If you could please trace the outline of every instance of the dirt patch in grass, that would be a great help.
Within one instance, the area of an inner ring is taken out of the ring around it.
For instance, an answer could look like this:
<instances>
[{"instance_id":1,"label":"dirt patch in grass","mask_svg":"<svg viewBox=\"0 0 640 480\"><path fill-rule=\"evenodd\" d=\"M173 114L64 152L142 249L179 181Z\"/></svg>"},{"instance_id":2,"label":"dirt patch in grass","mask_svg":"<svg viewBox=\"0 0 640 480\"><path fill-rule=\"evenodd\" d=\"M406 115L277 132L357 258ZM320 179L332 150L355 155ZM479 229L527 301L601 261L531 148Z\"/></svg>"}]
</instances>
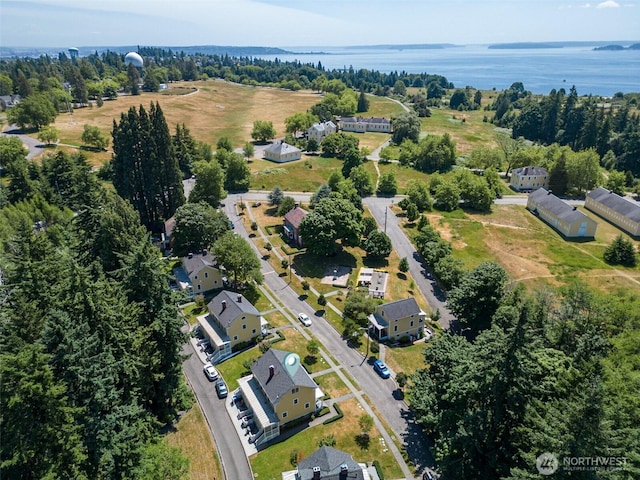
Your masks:
<instances>
[{"instance_id":1,"label":"dirt patch in grass","mask_svg":"<svg viewBox=\"0 0 640 480\"><path fill-rule=\"evenodd\" d=\"M209 480L213 478L224 478L214 442L199 406L197 402L180 420L176 426L176 430L168 434L164 439L169 445L180 448L183 454L189 458L189 480Z\"/></svg>"}]
</instances>

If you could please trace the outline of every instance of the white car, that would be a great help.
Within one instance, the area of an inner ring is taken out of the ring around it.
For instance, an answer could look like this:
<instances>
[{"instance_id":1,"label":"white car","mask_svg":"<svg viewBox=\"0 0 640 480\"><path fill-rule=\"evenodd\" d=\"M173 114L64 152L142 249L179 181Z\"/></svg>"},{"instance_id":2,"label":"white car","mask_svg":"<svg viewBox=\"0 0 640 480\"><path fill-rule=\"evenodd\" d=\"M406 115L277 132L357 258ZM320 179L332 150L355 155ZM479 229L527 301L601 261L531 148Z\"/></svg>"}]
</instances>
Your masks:
<instances>
[{"instance_id":1,"label":"white car","mask_svg":"<svg viewBox=\"0 0 640 480\"><path fill-rule=\"evenodd\" d=\"M424 331L425 336L425 340L428 340L432 338L433 336L433 332L431 329L427 328L425 328Z\"/></svg>"},{"instance_id":2,"label":"white car","mask_svg":"<svg viewBox=\"0 0 640 480\"><path fill-rule=\"evenodd\" d=\"M310 327L312 324L311 319L304 313L299 313L298 316L298 318L302 324L308 327Z\"/></svg>"},{"instance_id":3,"label":"white car","mask_svg":"<svg viewBox=\"0 0 640 480\"><path fill-rule=\"evenodd\" d=\"M209 362L205 364L204 365L203 370L209 381L214 381L218 379L219 378L219 374L215 367L210 363Z\"/></svg>"}]
</instances>

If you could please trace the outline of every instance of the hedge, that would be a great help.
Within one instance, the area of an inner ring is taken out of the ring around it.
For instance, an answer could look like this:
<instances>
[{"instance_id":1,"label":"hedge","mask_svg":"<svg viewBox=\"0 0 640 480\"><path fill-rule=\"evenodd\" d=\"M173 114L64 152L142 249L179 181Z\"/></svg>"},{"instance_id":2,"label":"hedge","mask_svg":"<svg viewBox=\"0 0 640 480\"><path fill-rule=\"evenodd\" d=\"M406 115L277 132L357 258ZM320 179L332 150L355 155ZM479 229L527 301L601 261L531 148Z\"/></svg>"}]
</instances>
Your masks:
<instances>
[{"instance_id":1,"label":"hedge","mask_svg":"<svg viewBox=\"0 0 640 480\"><path fill-rule=\"evenodd\" d=\"M327 425L331 423L341 419L344 415L341 409L338 404L334 403L333 405L337 413L337 415L332 417L328 419L323 422L323 425Z\"/></svg>"}]
</instances>

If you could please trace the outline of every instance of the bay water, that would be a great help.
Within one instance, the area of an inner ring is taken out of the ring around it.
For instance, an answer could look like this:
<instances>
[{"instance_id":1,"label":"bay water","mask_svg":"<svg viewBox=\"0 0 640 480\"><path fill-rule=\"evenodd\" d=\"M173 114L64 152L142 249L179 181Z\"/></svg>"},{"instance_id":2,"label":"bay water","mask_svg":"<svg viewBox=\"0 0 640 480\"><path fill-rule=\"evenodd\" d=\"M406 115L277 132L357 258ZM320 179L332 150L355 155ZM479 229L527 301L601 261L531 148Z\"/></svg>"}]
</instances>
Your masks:
<instances>
[{"instance_id":1,"label":"bay water","mask_svg":"<svg viewBox=\"0 0 640 480\"><path fill-rule=\"evenodd\" d=\"M594 51L592 46L568 46L557 48L491 49L486 45L467 45L442 48L410 48L381 46L353 47L286 47L288 51L301 52L292 54L260 55L256 57L273 60L277 58L283 61L297 61L316 64L320 61L326 69L340 69L347 68L375 70L385 73L393 72L424 73L443 75L458 88L469 86L482 89L506 89L516 82L522 82L526 90L540 94L547 94L553 89L564 88L567 92L574 84L579 95L590 95L612 96L617 92L640 92L640 50Z\"/></svg>"}]
</instances>

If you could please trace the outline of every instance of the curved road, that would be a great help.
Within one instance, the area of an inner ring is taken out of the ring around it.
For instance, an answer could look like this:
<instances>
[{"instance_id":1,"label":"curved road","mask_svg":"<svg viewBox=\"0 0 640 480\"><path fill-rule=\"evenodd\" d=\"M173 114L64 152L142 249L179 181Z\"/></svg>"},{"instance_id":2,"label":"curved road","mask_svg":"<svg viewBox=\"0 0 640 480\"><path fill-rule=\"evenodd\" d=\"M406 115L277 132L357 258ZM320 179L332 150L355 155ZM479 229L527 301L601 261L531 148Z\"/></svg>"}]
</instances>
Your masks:
<instances>
[{"instance_id":1,"label":"curved road","mask_svg":"<svg viewBox=\"0 0 640 480\"><path fill-rule=\"evenodd\" d=\"M11 125L5 130L0 133L0 135L10 137L15 137L19 138L28 150L28 154L26 158L29 159L33 158L39 155L44 152L44 145L38 140L34 138L24 134L20 133L21 131L15 125Z\"/></svg>"}]
</instances>

